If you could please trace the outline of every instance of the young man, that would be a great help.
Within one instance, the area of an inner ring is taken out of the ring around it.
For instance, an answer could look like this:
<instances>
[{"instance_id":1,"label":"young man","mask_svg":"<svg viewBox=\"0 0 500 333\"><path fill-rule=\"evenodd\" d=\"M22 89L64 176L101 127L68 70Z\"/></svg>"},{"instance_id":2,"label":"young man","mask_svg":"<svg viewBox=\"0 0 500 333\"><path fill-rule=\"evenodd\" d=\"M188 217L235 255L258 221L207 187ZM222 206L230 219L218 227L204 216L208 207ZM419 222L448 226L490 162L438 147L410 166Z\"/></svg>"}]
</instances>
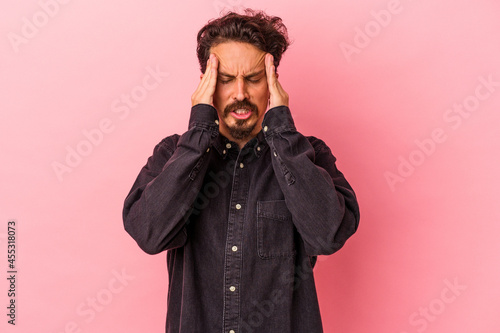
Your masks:
<instances>
[{"instance_id":1,"label":"young man","mask_svg":"<svg viewBox=\"0 0 500 333\"><path fill-rule=\"evenodd\" d=\"M305 137L296 130L288 105L288 96L278 81L277 67L289 43L286 29L280 18L268 16L264 13L247 10L245 15L230 13L207 24L198 34L198 56L202 73L200 82L192 97L192 107L188 131L181 135L168 136L159 143L138 176L126 200L123 213L125 229L145 252L155 254L167 250L169 282L166 333L191 333L290 332L315 333L323 331L313 275L317 255L331 254L340 249L358 227L359 211L355 194L343 175L335 166L335 158L326 144L315 137Z\"/></svg>"}]
</instances>

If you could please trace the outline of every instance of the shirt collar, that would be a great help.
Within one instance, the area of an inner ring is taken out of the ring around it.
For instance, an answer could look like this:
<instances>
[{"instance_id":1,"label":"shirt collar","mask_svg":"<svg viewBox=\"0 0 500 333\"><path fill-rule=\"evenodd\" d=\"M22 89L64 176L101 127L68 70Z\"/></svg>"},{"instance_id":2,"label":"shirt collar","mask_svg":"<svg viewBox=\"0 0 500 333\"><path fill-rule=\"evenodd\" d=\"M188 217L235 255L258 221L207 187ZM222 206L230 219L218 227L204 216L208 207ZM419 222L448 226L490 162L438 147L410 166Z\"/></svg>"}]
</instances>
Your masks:
<instances>
[{"instance_id":1,"label":"shirt collar","mask_svg":"<svg viewBox=\"0 0 500 333\"><path fill-rule=\"evenodd\" d=\"M232 155L238 156L239 148L237 144L219 133L213 144L213 146L217 151L220 155L224 159ZM262 154L268 147L263 131L262 130L244 146L242 152L246 155L250 152L252 157L259 158Z\"/></svg>"}]
</instances>

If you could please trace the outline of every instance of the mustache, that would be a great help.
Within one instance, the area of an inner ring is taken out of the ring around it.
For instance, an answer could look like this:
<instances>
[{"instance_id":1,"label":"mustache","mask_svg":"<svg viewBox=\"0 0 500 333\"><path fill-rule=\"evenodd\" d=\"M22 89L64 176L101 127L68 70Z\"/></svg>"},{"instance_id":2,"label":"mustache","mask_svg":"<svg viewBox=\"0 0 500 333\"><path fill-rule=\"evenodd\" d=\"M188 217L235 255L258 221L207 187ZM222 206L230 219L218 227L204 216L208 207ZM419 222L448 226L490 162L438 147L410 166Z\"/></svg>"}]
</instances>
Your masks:
<instances>
[{"instance_id":1,"label":"mustache","mask_svg":"<svg viewBox=\"0 0 500 333\"><path fill-rule=\"evenodd\" d=\"M227 116L229 113L239 109L248 109L255 113L259 110L258 109L256 105L252 103L245 99L244 100L235 102L226 106L224 110L224 116Z\"/></svg>"}]
</instances>

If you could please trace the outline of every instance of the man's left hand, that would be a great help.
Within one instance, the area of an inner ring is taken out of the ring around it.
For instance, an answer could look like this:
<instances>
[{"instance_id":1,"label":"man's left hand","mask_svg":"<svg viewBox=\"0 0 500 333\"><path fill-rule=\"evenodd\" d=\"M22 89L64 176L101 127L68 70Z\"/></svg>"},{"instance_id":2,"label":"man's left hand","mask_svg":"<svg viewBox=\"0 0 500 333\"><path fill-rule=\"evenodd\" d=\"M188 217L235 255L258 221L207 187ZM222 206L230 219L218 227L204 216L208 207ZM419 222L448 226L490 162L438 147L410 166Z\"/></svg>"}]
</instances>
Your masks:
<instances>
[{"instance_id":1,"label":"man's left hand","mask_svg":"<svg viewBox=\"0 0 500 333\"><path fill-rule=\"evenodd\" d=\"M275 67L273 63L273 56L268 53L265 58L266 72L268 86L270 94L270 102L269 109L274 107L283 105L288 107L289 97L282 87L278 80L278 76L276 73Z\"/></svg>"}]
</instances>

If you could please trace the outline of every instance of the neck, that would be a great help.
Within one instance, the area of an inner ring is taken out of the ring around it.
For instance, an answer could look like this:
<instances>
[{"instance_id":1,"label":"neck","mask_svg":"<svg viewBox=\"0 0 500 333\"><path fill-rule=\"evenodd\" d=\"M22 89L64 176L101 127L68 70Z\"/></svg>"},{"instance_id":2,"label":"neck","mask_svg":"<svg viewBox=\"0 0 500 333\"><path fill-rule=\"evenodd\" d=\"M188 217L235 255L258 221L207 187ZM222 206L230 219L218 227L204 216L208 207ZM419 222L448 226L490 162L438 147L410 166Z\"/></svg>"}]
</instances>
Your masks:
<instances>
[{"instance_id":1,"label":"neck","mask_svg":"<svg viewBox=\"0 0 500 333\"><path fill-rule=\"evenodd\" d=\"M226 129L220 126L219 129L220 134L221 134L228 139L238 144L240 150L252 139L257 136L258 132L258 130L256 133L252 133L248 136L242 139L237 139L235 138L231 135L229 133Z\"/></svg>"}]
</instances>

